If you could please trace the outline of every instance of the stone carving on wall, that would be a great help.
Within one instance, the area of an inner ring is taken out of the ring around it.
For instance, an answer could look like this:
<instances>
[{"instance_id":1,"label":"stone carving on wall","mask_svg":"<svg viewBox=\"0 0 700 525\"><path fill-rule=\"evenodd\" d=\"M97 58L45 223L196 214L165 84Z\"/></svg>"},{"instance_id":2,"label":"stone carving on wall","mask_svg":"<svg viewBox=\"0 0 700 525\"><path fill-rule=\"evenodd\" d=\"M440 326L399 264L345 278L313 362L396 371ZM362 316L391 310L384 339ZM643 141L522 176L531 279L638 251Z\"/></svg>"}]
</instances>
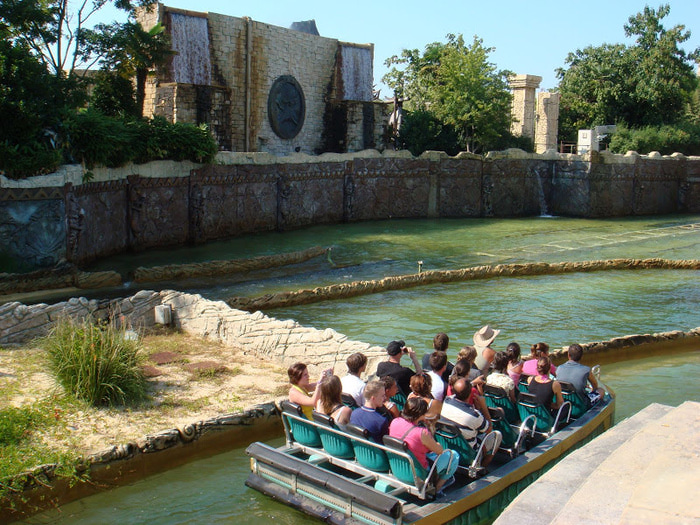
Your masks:
<instances>
[{"instance_id":1,"label":"stone carving on wall","mask_svg":"<svg viewBox=\"0 0 700 525\"><path fill-rule=\"evenodd\" d=\"M290 139L295 137L299 132L303 126L305 117L305 100L303 91L301 87L294 77L289 75L284 75L277 78L271 87L268 98L268 113L270 124L276 135L283 139Z\"/></svg>"},{"instance_id":2,"label":"stone carving on wall","mask_svg":"<svg viewBox=\"0 0 700 525\"><path fill-rule=\"evenodd\" d=\"M68 193L66 200L67 239L67 250L70 260L75 260L77 256L81 233L84 227L85 216L85 212L80 205L74 193Z\"/></svg>"}]
</instances>

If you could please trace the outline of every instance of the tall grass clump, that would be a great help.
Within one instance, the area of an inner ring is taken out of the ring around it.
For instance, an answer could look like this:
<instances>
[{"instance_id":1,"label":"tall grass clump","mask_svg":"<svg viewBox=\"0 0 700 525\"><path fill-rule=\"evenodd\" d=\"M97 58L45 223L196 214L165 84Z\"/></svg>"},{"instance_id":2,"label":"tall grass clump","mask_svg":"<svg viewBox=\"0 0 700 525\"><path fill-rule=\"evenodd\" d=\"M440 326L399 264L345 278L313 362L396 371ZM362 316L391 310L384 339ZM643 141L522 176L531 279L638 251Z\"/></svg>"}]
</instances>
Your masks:
<instances>
[{"instance_id":1,"label":"tall grass clump","mask_svg":"<svg viewBox=\"0 0 700 525\"><path fill-rule=\"evenodd\" d=\"M65 320L59 322L46 339L46 346L51 370L59 384L69 393L93 406L112 405L122 405L141 400L146 397L146 379L140 366L141 362L140 344L136 341L125 338L123 329L118 329L111 324L95 325L87 321L77 322Z\"/></svg>"}]
</instances>

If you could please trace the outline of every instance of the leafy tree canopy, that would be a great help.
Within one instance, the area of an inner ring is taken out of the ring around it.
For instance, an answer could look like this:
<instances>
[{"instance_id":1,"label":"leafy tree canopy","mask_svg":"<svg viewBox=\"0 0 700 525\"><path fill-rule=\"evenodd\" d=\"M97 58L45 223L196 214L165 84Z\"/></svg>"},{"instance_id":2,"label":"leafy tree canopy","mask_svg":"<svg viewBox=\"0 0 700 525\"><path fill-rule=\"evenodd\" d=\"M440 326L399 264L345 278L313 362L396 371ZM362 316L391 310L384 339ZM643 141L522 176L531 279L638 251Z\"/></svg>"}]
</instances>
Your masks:
<instances>
[{"instance_id":1,"label":"leafy tree canopy","mask_svg":"<svg viewBox=\"0 0 700 525\"><path fill-rule=\"evenodd\" d=\"M496 66L488 60L493 48L483 47L483 41L475 36L468 46L461 35L447 34L447 43L435 42L427 45L422 55L418 50L403 50L401 56L394 56L386 60L386 66L394 66L383 78L384 82L394 90L399 97L406 100L404 107L409 111L427 112L444 125L449 126L457 135L460 147L471 152L485 151L509 132L511 121L510 111L511 95L508 86L510 72L497 70ZM424 116L420 120L436 125L430 118Z\"/></svg>"},{"instance_id":2,"label":"leafy tree canopy","mask_svg":"<svg viewBox=\"0 0 700 525\"><path fill-rule=\"evenodd\" d=\"M697 84L694 63L700 56L700 48L687 53L679 46L691 36L682 24L669 29L664 28L661 20L671 12L667 3L656 10L647 6L642 12L630 17L624 28L626 37L636 37L634 45L608 44L587 47L569 54L565 60L568 67L557 70L561 95L560 136L574 140L577 130L605 124L622 124L633 127L674 123L683 118Z\"/></svg>"}]
</instances>

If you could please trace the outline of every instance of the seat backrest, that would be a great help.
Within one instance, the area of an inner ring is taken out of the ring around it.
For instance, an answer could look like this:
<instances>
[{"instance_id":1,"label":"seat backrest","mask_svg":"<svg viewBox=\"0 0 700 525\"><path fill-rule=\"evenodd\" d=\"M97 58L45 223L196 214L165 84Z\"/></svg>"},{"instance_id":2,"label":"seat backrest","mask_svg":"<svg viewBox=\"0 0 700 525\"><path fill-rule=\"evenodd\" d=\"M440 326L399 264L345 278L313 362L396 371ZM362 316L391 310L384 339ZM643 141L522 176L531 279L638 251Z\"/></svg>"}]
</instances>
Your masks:
<instances>
[{"instance_id":1,"label":"seat backrest","mask_svg":"<svg viewBox=\"0 0 700 525\"><path fill-rule=\"evenodd\" d=\"M458 426L453 423L446 420L439 420L436 424L435 437L436 441L444 448L456 451L459 455L459 462L461 466L468 467L472 463L476 456L476 452L462 434Z\"/></svg>"},{"instance_id":2,"label":"seat backrest","mask_svg":"<svg viewBox=\"0 0 700 525\"><path fill-rule=\"evenodd\" d=\"M358 408L358 405L355 399L351 394L343 392L342 394L341 392L341 400L344 405L349 407L353 409Z\"/></svg>"},{"instance_id":3,"label":"seat backrest","mask_svg":"<svg viewBox=\"0 0 700 525\"><path fill-rule=\"evenodd\" d=\"M520 377L518 384L518 388L520 392L528 392L528 381L531 376L527 374L521 374Z\"/></svg>"},{"instance_id":4,"label":"seat backrest","mask_svg":"<svg viewBox=\"0 0 700 525\"><path fill-rule=\"evenodd\" d=\"M503 409L506 420L510 423L516 423L519 419L519 414L516 405L512 402L507 393L504 389L493 385L486 384L483 386L484 390L484 396L487 406L496 408L499 407Z\"/></svg>"},{"instance_id":5,"label":"seat backrest","mask_svg":"<svg viewBox=\"0 0 700 525\"><path fill-rule=\"evenodd\" d=\"M291 435L287 437L292 441L295 441L302 445L317 448L322 446L322 444L319 433L313 424L307 420L303 413L300 405L287 400L280 402L282 410L282 417L285 423L285 427Z\"/></svg>"},{"instance_id":6,"label":"seat backrest","mask_svg":"<svg viewBox=\"0 0 700 525\"><path fill-rule=\"evenodd\" d=\"M585 400L580 396L571 383L557 380L561 386L563 399L571 403L572 407L571 417L578 418L582 416L588 409L588 405L587 400Z\"/></svg>"},{"instance_id":7,"label":"seat backrest","mask_svg":"<svg viewBox=\"0 0 700 525\"><path fill-rule=\"evenodd\" d=\"M349 437L340 432L332 417L314 410L312 414L313 420L320 425L317 430L324 448L328 453L336 457L344 459L351 459L355 456L353 447Z\"/></svg>"},{"instance_id":8,"label":"seat backrest","mask_svg":"<svg viewBox=\"0 0 700 525\"><path fill-rule=\"evenodd\" d=\"M494 407L488 406L494 430L498 430L502 435L502 446L506 448L511 448L515 445L518 436L511 426L506 418L503 408L499 407Z\"/></svg>"},{"instance_id":9,"label":"seat backrest","mask_svg":"<svg viewBox=\"0 0 700 525\"><path fill-rule=\"evenodd\" d=\"M407 399L406 395L405 395L400 391L389 399L395 404L399 411L402 411Z\"/></svg>"},{"instance_id":10,"label":"seat backrest","mask_svg":"<svg viewBox=\"0 0 700 525\"><path fill-rule=\"evenodd\" d=\"M537 425L536 429L541 432L549 432L551 429L554 422L554 418L549 411L549 409L537 403L535 396L527 392L521 392L521 393L518 403L518 408L520 415L523 420L529 415L534 415L537 419Z\"/></svg>"},{"instance_id":11,"label":"seat backrest","mask_svg":"<svg viewBox=\"0 0 700 525\"><path fill-rule=\"evenodd\" d=\"M387 435L383 437L383 444L391 450L386 452L390 466L391 472L398 480L404 483L413 485L420 488L427 480L428 471L421 465L405 443L401 440ZM400 455L391 451L401 452Z\"/></svg>"},{"instance_id":12,"label":"seat backrest","mask_svg":"<svg viewBox=\"0 0 700 525\"><path fill-rule=\"evenodd\" d=\"M348 424L346 429L355 452L355 457L358 463L368 469L377 472L388 472L390 469L389 461L384 450L365 441L371 441L370 435L368 430L357 425L352 424ZM353 439L353 437L362 439Z\"/></svg>"}]
</instances>

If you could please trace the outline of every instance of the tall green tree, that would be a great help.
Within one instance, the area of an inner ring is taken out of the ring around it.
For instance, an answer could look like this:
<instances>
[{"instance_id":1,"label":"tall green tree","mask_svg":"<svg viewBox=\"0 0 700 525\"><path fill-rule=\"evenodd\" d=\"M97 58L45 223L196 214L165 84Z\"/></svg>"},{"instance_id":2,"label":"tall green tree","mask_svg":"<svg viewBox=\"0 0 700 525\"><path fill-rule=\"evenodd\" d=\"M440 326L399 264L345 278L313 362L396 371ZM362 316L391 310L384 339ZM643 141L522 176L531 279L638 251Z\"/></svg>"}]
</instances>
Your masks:
<instances>
[{"instance_id":1,"label":"tall green tree","mask_svg":"<svg viewBox=\"0 0 700 525\"><path fill-rule=\"evenodd\" d=\"M447 43L436 42L427 45L423 54L416 50L404 50L401 55L389 58L385 63L393 68L382 78L400 97L408 99L404 106L408 111L422 111L431 114L439 121L453 129L458 135L461 147L470 152L481 152L498 142L504 136L508 136L511 122L511 96L508 85L509 71L500 70L488 60L493 48L485 47L482 40L475 36L470 44L466 44L462 35L447 34Z\"/></svg>"},{"instance_id":2,"label":"tall green tree","mask_svg":"<svg viewBox=\"0 0 700 525\"><path fill-rule=\"evenodd\" d=\"M127 23L98 24L94 29L85 32L85 39L87 43L83 51L85 56L95 55L101 58L103 69L114 71L124 79L136 78L136 106L139 117L143 112L146 82L149 69L157 65L163 64L169 56L173 55L169 40L162 25L158 24L147 31L138 23L130 19Z\"/></svg>"},{"instance_id":3,"label":"tall green tree","mask_svg":"<svg viewBox=\"0 0 700 525\"><path fill-rule=\"evenodd\" d=\"M643 11L629 18L624 28L626 37L635 37L635 45L609 44L587 47L569 54L566 59L567 67L557 70L561 97L560 136L570 139L575 139L576 130L606 124L623 124L631 128L652 125L672 124L682 119L697 85L694 63L700 56L700 48L687 53L680 47L691 36L682 24L669 29L664 28L662 21L671 11L667 4L655 9L646 6Z\"/></svg>"},{"instance_id":4,"label":"tall green tree","mask_svg":"<svg viewBox=\"0 0 700 525\"><path fill-rule=\"evenodd\" d=\"M131 14L137 6L152 6L157 0L1 0L0 5L0 24L7 26L10 40L23 43L56 76L72 76L78 67L88 68L100 58L86 56L85 48L88 44L85 38L85 32L92 17L109 2L117 8Z\"/></svg>"}]
</instances>

